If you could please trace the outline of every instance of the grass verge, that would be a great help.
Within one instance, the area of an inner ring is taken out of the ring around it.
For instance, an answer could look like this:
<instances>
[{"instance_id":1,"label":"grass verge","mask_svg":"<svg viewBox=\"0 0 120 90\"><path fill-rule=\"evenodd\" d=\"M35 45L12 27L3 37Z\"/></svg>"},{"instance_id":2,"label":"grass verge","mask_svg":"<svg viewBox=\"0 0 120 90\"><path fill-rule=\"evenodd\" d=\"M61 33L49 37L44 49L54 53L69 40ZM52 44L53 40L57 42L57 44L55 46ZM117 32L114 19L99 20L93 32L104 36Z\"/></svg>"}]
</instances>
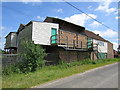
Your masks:
<instances>
[{"instance_id":1,"label":"grass verge","mask_svg":"<svg viewBox=\"0 0 120 90\"><path fill-rule=\"evenodd\" d=\"M100 60L94 61L87 60L80 62L74 62L67 64L69 63L63 63L59 65L53 66L47 66L34 72L26 74L21 74L13 73L9 75L3 75L2 82L2 88L28 88L38 85L45 83L49 81L55 80L58 79L69 76L75 74L84 72L91 69L106 65L114 63L119 61L119 59L108 59L104 60Z\"/></svg>"}]
</instances>

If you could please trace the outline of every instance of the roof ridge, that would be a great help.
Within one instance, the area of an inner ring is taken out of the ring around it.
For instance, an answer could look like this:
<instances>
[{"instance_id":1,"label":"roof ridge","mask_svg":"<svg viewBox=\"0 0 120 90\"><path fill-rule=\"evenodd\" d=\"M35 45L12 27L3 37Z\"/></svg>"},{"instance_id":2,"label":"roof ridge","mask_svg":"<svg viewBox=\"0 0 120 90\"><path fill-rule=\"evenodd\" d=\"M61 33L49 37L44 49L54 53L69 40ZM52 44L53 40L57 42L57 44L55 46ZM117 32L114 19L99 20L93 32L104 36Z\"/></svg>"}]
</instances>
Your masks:
<instances>
[{"instance_id":1,"label":"roof ridge","mask_svg":"<svg viewBox=\"0 0 120 90\"><path fill-rule=\"evenodd\" d=\"M75 25L79 27L81 27L85 29L85 27L83 26L81 26L77 24L70 22L69 22L65 20L60 18L50 17L47 16L43 22L45 22L46 19L49 18L61 20L68 23Z\"/></svg>"}]
</instances>

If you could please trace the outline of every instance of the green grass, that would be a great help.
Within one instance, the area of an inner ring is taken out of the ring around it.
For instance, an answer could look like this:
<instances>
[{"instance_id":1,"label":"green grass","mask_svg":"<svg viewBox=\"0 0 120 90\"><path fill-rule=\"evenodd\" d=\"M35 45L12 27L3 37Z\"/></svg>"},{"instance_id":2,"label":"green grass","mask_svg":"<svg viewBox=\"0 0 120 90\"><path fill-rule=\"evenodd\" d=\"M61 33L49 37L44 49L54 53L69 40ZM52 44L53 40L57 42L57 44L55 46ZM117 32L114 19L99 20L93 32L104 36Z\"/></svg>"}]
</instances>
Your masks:
<instances>
[{"instance_id":1,"label":"green grass","mask_svg":"<svg viewBox=\"0 0 120 90\"><path fill-rule=\"evenodd\" d=\"M51 66L47 66L34 72L26 74L21 74L13 73L9 75L4 75L2 79L2 88L28 88L33 87L37 85L39 85L47 82L50 81L58 79L69 76L75 74L84 72L91 69L113 63L118 62L119 59L109 59L105 60L101 60L93 61L87 60L80 62L73 62L69 64L65 63L60 64L62 65Z\"/></svg>"}]
</instances>

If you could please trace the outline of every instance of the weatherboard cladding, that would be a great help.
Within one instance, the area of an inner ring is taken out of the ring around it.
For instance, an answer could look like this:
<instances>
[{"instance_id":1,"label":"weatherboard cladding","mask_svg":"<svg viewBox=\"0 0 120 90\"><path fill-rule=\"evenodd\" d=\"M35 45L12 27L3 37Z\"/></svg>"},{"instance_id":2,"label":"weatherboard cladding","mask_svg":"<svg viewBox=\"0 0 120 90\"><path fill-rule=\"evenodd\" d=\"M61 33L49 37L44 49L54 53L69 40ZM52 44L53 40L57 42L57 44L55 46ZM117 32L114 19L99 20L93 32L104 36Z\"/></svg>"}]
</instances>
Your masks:
<instances>
[{"instance_id":1,"label":"weatherboard cladding","mask_svg":"<svg viewBox=\"0 0 120 90\"><path fill-rule=\"evenodd\" d=\"M30 24L30 25L26 27L22 30L19 32L17 40L17 44L18 48L17 52L23 52L24 51L21 44L22 44L23 41L32 41L32 24Z\"/></svg>"}]
</instances>

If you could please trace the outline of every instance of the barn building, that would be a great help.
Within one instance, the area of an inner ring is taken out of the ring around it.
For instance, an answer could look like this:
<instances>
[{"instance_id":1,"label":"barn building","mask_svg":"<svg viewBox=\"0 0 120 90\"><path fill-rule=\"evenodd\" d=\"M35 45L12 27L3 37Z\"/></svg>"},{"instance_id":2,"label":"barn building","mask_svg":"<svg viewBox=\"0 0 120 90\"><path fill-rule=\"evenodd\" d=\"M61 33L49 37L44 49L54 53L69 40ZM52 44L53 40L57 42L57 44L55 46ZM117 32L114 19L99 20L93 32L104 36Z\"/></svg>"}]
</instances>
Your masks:
<instances>
[{"instance_id":1,"label":"barn building","mask_svg":"<svg viewBox=\"0 0 120 90\"><path fill-rule=\"evenodd\" d=\"M8 50L8 52L13 53L18 53L22 51L21 45L20 43L24 40L26 40L34 42L34 44L38 44L42 46L42 47L46 49L46 53L48 53L47 57L44 58L48 61L55 62L59 61L57 60L62 60L68 62L69 62L77 60L90 59L94 60L98 59L113 58L114 58L113 49L113 44L110 42L106 40L97 34L85 29L85 27L80 26L66 21L58 18L48 17L42 22L35 21L31 21L27 24L26 25L22 24L21 23L17 31L18 32L10 32L6 37L5 51L6 50Z\"/></svg>"}]
</instances>

